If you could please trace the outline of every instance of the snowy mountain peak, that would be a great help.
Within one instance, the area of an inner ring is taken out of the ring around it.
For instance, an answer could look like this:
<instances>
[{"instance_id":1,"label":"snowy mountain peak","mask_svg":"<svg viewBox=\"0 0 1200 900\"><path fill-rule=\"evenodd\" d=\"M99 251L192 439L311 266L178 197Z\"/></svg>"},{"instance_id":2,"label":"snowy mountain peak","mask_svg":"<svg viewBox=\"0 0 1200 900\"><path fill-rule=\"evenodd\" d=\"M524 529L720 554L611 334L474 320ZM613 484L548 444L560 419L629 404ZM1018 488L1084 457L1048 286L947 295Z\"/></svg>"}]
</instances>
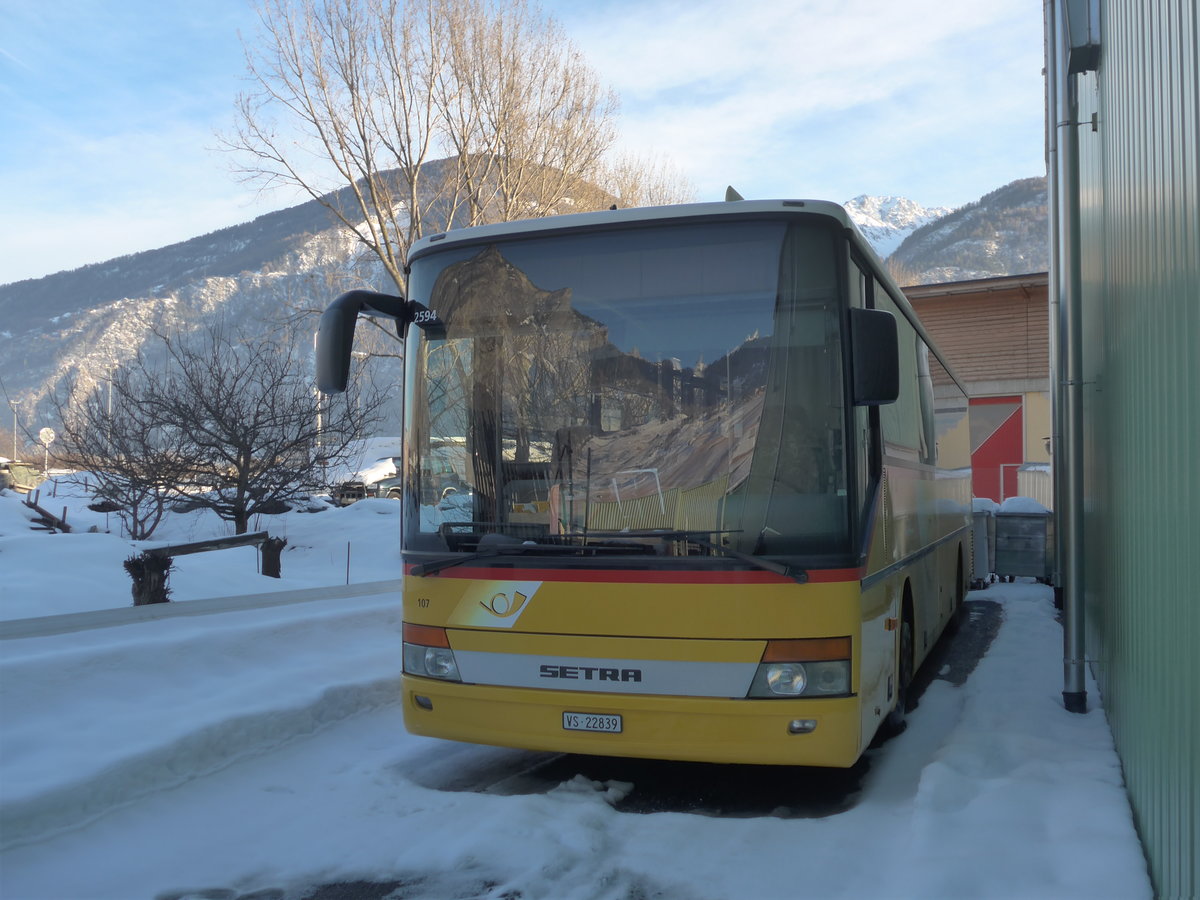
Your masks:
<instances>
[{"instance_id":1,"label":"snowy mountain peak","mask_svg":"<svg viewBox=\"0 0 1200 900\"><path fill-rule=\"evenodd\" d=\"M849 215L881 258L886 258L899 246L908 235L923 225L951 212L950 208L940 207L928 208L904 197L881 197L860 195L843 204Z\"/></svg>"}]
</instances>

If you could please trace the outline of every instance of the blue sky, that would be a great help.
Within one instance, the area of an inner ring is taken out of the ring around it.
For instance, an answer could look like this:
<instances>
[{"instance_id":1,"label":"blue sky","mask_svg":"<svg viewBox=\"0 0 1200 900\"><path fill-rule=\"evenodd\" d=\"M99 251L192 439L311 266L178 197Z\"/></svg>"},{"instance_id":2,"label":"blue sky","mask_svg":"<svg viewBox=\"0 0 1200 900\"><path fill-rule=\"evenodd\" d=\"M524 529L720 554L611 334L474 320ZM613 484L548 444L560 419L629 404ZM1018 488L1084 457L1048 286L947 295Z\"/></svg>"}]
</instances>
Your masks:
<instances>
[{"instance_id":1,"label":"blue sky","mask_svg":"<svg viewBox=\"0 0 1200 900\"><path fill-rule=\"evenodd\" d=\"M1042 7L1038 0L754 0L543 0L601 77L621 96L622 149L667 160L694 183L699 199L719 199L731 183L746 197L808 197L844 201L860 194L899 195L929 206L959 206L1017 178L1043 174ZM261 194L235 179L228 155L217 150L217 133L231 128L235 95L246 88L241 37L253 37L256 19L249 0L58 0L45 4L0 0L0 192L6 207L0 222L0 284L181 241L300 201L296 194Z\"/></svg>"}]
</instances>

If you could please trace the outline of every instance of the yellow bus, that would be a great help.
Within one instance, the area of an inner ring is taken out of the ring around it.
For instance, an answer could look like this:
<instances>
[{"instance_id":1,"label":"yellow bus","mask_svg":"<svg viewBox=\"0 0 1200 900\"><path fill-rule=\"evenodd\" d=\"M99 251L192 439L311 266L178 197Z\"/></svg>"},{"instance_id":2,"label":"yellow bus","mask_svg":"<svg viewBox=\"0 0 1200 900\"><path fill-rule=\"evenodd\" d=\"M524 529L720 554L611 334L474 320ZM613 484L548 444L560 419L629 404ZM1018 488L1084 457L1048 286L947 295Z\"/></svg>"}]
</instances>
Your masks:
<instances>
[{"instance_id":1,"label":"yellow bus","mask_svg":"<svg viewBox=\"0 0 1200 900\"><path fill-rule=\"evenodd\" d=\"M724 202L589 213L456 230L424 238L410 249L408 299L358 291L339 297L323 315L318 380L325 391L344 390L356 314L393 316L406 340L403 510L403 704L406 727L418 735L536 750L712 762L850 767L879 733L900 728L912 675L960 608L970 577L970 447L967 399L899 290L840 206L818 200Z\"/></svg>"}]
</instances>

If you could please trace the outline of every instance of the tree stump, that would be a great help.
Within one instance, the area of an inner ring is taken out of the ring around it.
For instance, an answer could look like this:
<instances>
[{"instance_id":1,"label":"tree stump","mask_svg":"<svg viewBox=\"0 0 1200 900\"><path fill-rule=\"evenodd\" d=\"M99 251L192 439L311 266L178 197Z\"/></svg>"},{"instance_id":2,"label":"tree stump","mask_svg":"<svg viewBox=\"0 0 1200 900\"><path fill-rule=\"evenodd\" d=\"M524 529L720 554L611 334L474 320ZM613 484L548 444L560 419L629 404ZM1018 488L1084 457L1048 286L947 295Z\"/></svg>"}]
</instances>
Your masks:
<instances>
[{"instance_id":1,"label":"tree stump","mask_svg":"<svg viewBox=\"0 0 1200 900\"><path fill-rule=\"evenodd\" d=\"M287 543L286 539L268 537L261 545L262 575L270 577L281 578L281 553Z\"/></svg>"},{"instance_id":2,"label":"tree stump","mask_svg":"<svg viewBox=\"0 0 1200 900\"><path fill-rule=\"evenodd\" d=\"M168 557L144 554L126 559L124 565L133 582L132 588L133 604L135 606L169 602L167 580L169 572L172 567L172 560Z\"/></svg>"}]
</instances>

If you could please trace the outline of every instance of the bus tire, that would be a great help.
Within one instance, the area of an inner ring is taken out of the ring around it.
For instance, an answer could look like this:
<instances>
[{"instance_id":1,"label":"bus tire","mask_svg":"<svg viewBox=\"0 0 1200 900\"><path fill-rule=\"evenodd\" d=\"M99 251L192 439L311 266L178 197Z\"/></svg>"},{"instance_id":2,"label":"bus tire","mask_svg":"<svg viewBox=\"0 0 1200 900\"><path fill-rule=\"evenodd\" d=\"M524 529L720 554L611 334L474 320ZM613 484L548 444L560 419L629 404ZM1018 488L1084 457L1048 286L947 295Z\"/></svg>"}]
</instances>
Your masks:
<instances>
[{"instance_id":1,"label":"bus tire","mask_svg":"<svg viewBox=\"0 0 1200 900\"><path fill-rule=\"evenodd\" d=\"M960 549L954 585L955 594L951 613L947 625L947 631L951 634L957 633L960 629L966 614L964 604L967 587L964 575L964 568L963 555Z\"/></svg>"}]
</instances>

